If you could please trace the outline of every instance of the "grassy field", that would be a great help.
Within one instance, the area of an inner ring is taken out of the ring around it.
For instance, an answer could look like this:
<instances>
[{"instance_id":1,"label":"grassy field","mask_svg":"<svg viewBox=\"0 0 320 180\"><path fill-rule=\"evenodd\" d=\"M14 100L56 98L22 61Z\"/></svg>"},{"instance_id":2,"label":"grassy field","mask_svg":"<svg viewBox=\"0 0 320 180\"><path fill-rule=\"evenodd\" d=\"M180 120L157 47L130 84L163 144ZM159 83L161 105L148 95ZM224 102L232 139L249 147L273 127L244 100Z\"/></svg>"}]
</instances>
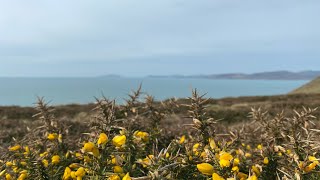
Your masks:
<instances>
[{"instance_id":1,"label":"grassy field","mask_svg":"<svg viewBox=\"0 0 320 180\"><path fill-rule=\"evenodd\" d=\"M161 102L155 102L151 96L139 98L139 90L129 98L125 105L115 105L113 101L102 99L93 104L83 105L70 105L51 107L40 100L36 107L0 107L0 153L0 178L13 179L145 179L254 179L320 179L318 163L320 142L318 138L320 112L316 110L320 103L320 94L295 94L287 95L212 99L199 95L194 91L190 98L176 100L172 99Z\"/></svg>"},{"instance_id":2,"label":"grassy field","mask_svg":"<svg viewBox=\"0 0 320 180\"><path fill-rule=\"evenodd\" d=\"M290 93L293 94L313 94L320 93L320 77L317 78L301 87L297 89Z\"/></svg>"}]
</instances>

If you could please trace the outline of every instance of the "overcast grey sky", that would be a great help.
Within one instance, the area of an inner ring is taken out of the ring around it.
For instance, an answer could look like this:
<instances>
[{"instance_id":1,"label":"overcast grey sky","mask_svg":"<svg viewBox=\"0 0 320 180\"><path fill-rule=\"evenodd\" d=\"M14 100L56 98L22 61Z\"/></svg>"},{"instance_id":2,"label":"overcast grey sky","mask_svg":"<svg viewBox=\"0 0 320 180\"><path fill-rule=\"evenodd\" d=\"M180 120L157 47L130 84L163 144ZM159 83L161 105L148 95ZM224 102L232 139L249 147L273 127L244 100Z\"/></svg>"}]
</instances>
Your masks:
<instances>
[{"instance_id":1,"label":"overcast grey sky","mask_svg":"<svg viewBox=\"0 0 320 180\"><path fill-rule=\"evenodd\" d=\"M32 0L1 0L0 5L0 76L95 76L105 74L118 74L130 76L141 76L151 74L207 74L237 72L251 72L281 70L320 70L320 25L319 21L320 13L320 0L167 0L70 0L66 1Z\"/></svg>"}]
</instances>

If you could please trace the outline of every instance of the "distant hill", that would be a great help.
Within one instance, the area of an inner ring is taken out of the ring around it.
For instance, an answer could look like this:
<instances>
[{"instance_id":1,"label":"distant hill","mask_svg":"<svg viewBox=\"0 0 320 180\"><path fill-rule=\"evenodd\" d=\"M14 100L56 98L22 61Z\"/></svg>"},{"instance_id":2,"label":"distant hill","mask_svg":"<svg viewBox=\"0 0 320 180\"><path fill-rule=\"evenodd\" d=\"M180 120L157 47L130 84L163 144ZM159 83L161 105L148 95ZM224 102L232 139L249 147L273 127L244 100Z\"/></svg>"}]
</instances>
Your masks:
<instances>
[{"instance_id":1,"label":"distant hill","mask_svg":"<svg viewBox=\"0 0 320 180\"><path fill-rule=\"evenodd\" d=\"M271 72L263 72L250 74L240 73L219 74L205 75L199 75L185 76L181 75L163 76L149 76L147 77L156 78L195 78L216 79L238 79L259 80L311 80L319 76L320 76L320 71L303 71L299 72L281 71L275 71Z\"/></svg>"},{"instance_id":2,"label":"distant hill","mask_svg":"<svg viewBox=\"0 0 320 180\"><path fill-rule=\"evenodd\" d=\"M319 93L320 95L320 77L319 77L315 79L299 88L290 93L291 94L315 94Z\"/></svg>"},{"instance_id":3,"label":"distant hill","mask_svg":"<svg viewBox=\"0 0 320 180\"><path fill-rule=\"evenodd\" d=\"M218 75L214 76L213 74L212 78L216 78L223 79L221 78L236 79L257 79L276 80L306 80L313 79L319 76L320 76L320 71L305 71L299 72L281 71L276 71L272 72L265 72L249 74L226 74Z\"/></svg>"},{"instance_id":4,"label":"distant hill","mask_svg":"<svg viewBox=\"0 0 320 180\"><path fill-rule=\"evenodd\" d=\"M122 76L121 75L113 74L110 74L106 75L98 76L98 78L121 78Z\"/></svg>"}]
</instances>

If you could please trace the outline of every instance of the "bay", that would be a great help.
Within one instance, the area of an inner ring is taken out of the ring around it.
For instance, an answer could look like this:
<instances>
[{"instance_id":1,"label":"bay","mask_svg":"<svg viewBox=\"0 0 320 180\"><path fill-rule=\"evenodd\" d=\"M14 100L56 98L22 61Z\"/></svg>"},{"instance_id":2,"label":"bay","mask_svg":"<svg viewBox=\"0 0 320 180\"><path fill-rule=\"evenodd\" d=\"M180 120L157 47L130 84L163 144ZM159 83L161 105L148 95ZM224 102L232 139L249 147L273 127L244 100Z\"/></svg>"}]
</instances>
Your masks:
<instances>
[{"instance_id":1,"label":"bay","mask_svg":"<svg viewBox=\"0 0 320 180\"><path fill-rule=\"evenodd\" d=\"M38 97L43 97L53 105L69 104L71 103L82 104L94 102L96 97L102 97L102 95L108 98L115 99L119 103L123 103L123 100L131 90L136 90L141 82L142 85L142 91L154 96L158 100L163 100L172 97L182 98L190 96L192 88L196 88L202 93L207 93L207 97L218 98L227 97L250 96L272 95L285 94L302 85L309 81L303 80L222 80L202 79L156 78L129 78L105 77L103 78L0 78L0 106L12 105L25 106L33 106Z\"/></svg>"}]
</instances>

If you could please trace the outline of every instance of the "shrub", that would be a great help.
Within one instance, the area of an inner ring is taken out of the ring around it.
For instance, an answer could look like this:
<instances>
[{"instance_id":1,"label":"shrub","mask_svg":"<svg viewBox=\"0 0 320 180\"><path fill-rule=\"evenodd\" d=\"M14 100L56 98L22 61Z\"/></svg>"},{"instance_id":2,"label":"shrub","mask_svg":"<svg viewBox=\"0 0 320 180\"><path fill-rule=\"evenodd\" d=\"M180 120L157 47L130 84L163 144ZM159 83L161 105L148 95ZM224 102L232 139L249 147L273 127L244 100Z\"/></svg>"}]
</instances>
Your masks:
<instances>
[{"instance_id":1,"label":"shrub","mask_svg":"<svg viewBox=\"0 0 320 180\"><path fill-rule=\"evenodd\" d=\"M170 117L174 113L173 109L181 106L173 99L161 103L155 102L153 96L147 96L144 102L140 101L141 88L131 94L125 105L116 105L114 101L105 98L97 99L94 115L89 123L90 131L84 133L79 137L71 137L69 133L70 127L54 117L54 110L40 98L36 108L37 112L34 116L42 121L42 125L26 134L23 139L15 140L5 152L1 152L0 163L0 177L6 179L70 179L107 179L114 180L121 179L125 180L132 179L140 180L155 179L237 179L241 180L266 179L319 179L319 130L313 114L316 110L304 108L301 112L294 111L295 116L287 117L282 112L273 117L260 109L252 109L250 116L251 121L240 126L224 129L231 129L222 133L218 120L214 119L206 110L208 99L194 91L188 101L183 107L187 107L189 113L185 115L192 120L192 124L186 124L189 130L180 137L170 137L165 129L161 128L161 122Z\"/></svg>"}]
</instances>

